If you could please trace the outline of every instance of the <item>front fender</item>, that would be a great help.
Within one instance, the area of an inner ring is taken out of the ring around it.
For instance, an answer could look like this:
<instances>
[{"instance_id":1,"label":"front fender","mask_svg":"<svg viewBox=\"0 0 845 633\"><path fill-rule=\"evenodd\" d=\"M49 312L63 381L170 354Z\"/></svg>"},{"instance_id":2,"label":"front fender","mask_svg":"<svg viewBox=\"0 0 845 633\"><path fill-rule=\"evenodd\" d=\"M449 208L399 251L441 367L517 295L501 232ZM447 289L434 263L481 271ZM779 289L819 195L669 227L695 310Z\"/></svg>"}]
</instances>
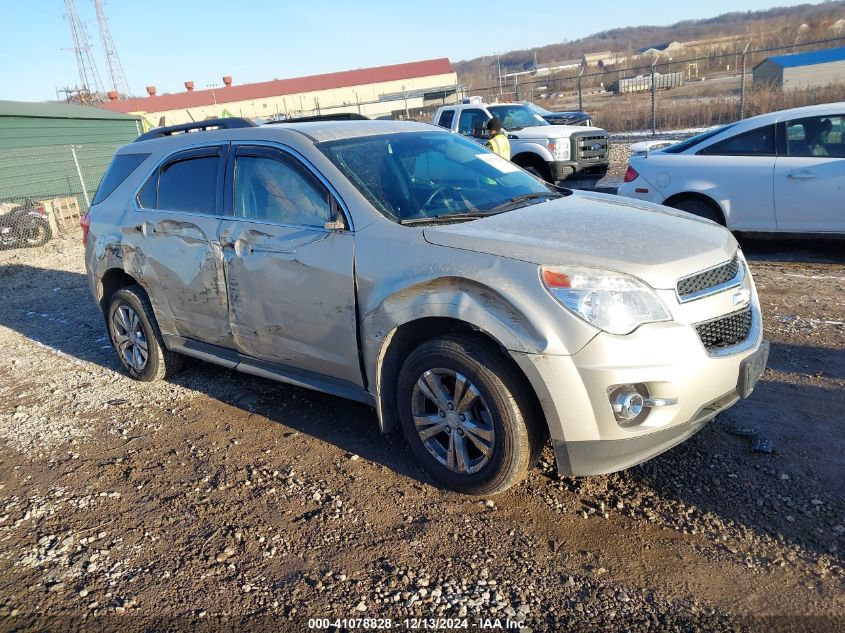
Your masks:
<instances>
[{"instance_id":1,"label":"front fender","mask_svg":"<svg viewBox=\"0 0 845 633\"><path fill-rule=\"evenodd\" d=\"M534 155L544 162L552 162L555 160L548 148L539 141L513 139L512 142L512 159L522 155L529 154Z\"/></svg>"}]
</instances>

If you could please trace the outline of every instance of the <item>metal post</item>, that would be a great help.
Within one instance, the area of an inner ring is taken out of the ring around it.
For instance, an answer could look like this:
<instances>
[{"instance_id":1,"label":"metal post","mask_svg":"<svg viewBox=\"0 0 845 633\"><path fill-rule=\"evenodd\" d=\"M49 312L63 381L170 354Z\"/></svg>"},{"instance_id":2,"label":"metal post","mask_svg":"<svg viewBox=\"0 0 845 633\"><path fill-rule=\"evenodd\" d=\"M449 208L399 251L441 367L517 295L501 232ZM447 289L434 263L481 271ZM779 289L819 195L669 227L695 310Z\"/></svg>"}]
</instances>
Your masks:
<instances>
[{"instance_id":1,"label":"metal post","mask_svg":"<svg viewBox=\"0 0 845 633\"><path fill-rule=\"evenodd\" d=\"M745 118L746 85L746 63L747 53L750 43L747 43L743 51L742 56L741 90L740 111L740 120Z\"/></svg>"},{"instance_id":2,"label":"metal post","mask_svg":"<svg viewBox=\"0 0 845 633\"><path fill-rule=\"evenodd\" d=\"M79 181L82 188L82 192L86 203L86 208L90 208L90 200L80 167L75 148L72 144L70 147L73 159L76 169Z\"/></svg>"},{"instance_id":3,"label":"metal post","mask_svg":"<svg viewBox=\"0 0 845 633\"><path fill-rule=\"evenodd\" d=\"M514 74L514 81L515 99L518 103L520 99L519 97L519 93L518 76Z\"/></svg>"},{"instance_id":4,"label":"metal post","mask_svg":"<svg viewBox=\"0 0 845 633\"><path fill-rule=\"evenodd\" d=\"M582 68L577 78L578 96L578 107L579 111L583 111L583 106L582 83L582 76L585 68Z\"/></svg>"},{"instance_id":5,"label":"metal post","mask_svg":"<svg viewBox=\"0 0 845 633\"><path fill-rule=\"evenodd\" d=\"M502 99L502 82L501 69L500 58L501 52L496 52L497 60L497 68L498 86L499 98Z\"/></svg>"},{"instance_id":6,"label":"metal post","mask_svg":"<svg viewBox=\"0 0 845 633\"><path fill-rule=\"evenodd\" d=\"M652 111L652 135L656 137L656 89L655 72L657 61L656 57L651 67L651 93L652 101L651 105Z\"/></svg>"}]
</instances>

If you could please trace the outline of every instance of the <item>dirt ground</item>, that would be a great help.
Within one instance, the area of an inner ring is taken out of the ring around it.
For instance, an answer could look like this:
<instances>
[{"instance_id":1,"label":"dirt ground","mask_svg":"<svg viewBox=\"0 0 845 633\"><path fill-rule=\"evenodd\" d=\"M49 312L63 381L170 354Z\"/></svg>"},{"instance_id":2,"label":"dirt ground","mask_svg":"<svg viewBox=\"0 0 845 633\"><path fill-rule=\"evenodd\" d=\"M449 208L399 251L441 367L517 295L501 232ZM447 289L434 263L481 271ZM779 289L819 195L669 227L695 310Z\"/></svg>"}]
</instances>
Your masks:
<instances>
[{"instance_id":1,"label":"dirt ground","mask_svg":"<svg viewBox=\"0 0 845 633\"><path fill-rule=\"evenodd\" d=\"M78 238L62 238L36 250L0 252L0 630L307 630L310 618L329 618L336 629L379 626L403 629L493 625L520 622L534 630L841 630L845 623L843 560L845 553L845 481L845 243L743 242L763 303L766 336L772 341L769 369L756 391L684 444L647 463L619 474L585 479L559 478L549 448L526 482L491 500L469 498L437 488L416 464L400 435L380 436L374 412L368 407L194 361L170 382L136 383L121 372L87 288ZM753 452L747 433L755 431L773 442L773 453Z\"/></svg>"}]
</instances>

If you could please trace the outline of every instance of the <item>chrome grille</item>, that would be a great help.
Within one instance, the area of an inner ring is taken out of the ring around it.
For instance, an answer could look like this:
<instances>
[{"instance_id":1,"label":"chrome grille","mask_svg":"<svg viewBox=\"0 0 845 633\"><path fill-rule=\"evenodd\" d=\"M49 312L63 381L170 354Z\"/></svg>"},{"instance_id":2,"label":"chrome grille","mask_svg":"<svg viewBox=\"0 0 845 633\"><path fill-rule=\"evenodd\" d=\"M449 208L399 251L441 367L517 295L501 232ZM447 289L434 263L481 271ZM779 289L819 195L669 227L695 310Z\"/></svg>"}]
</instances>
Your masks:
<instances>
[{"instance_id":1,"label":"chrome grille","mask_svg":"<svg viewBox=\"0 0 845 633\"><path fill-rule=\"evenodd\" d=\"M591 135L577 137L577 158L582 161L601 161L606 159L608 150L608 137L603 135Z\"/></svg>"},{"instance_id":2,"label":"chrome grille","mask_svg":"<svg viewBox=\"0 0 845 633\"><path fill-rule=\"evenodd\" d=\"M750 305L740 310L705 322L694 325L698 335L707 351L712 353L721 349L735 345L745 340L749 335L752 324L752 308Z\"/></svg>"},{"instance_id":3,"label":"chrome grille","mask_svg":"<svg viewBox=\"0 0 845 633\"><path fill-rule=\"evenodd\" d=\"M683 300L691 295L704 291L730 281L736 277L739 271L740 263L736 255L731 261L716 267L695 274L680 280L677 285L677 292L680 299Z\"/></svg>"}]
</instances>

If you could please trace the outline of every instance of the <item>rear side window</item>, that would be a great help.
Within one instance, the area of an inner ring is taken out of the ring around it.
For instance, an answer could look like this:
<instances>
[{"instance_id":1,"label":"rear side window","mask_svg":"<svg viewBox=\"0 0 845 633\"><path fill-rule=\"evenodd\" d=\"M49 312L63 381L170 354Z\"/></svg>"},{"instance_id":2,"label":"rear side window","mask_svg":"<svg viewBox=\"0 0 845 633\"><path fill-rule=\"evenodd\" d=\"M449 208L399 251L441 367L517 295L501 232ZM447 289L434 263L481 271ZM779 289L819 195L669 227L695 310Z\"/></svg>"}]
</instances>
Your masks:
<instances>
[{"instance_id":1,"label":"rear side window","mask_svg":"<svg viewBox=\"0 0 845 633\"><path fill-rule=\"evenodd\" d=\"M151 155L148 152L143 154L124 154L115 156L103 176L95 194L92 205L98 204L107 198L143 161Z\"/></svg>"},{"instance_id":2,"label":"rear side window","mask_svg":"<svg viewBox=\"0 0 845 633\"><path fill-rule=\"evenodd\" d=\"M775 156L775 125L769 125L746 132L716 143L698 152L703 155L736 156Z\"/></svg>"},{"instance_id":3,"label":"rear side window","mask_svg":"<svg viewBox=\"0 0 845 633\"><path fill-rule=\"evenodd\" d=\"M150 179L143 188L138 197L138 204L143 208L210 214L217 214L217 194L220 163L219 151L216 147L213 154L182 156L164 164Z\"/></svg>"},{"instance_id":4,"label":"rear side window","mask_svg":"<svg viewBox=\"0 0 845 633\"><path fill-rule=\"evenodd\" d=\"M451 129L454 118L454 110L448 110L441 113L439 120L438 125L447 129Z\"/></svg>"}]
</instances>

